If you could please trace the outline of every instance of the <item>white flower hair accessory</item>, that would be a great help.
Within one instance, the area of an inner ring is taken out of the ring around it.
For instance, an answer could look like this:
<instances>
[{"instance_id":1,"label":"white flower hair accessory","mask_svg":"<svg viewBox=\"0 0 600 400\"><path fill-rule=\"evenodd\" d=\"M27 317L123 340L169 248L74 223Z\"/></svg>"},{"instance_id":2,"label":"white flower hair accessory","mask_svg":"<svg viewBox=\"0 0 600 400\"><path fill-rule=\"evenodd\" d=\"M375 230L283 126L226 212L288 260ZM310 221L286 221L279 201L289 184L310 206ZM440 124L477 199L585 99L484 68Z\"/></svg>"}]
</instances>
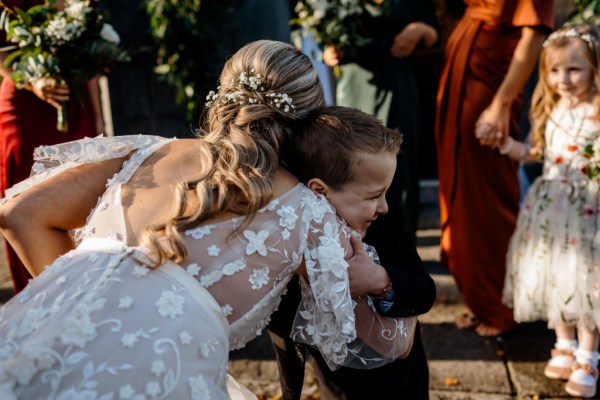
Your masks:
<instances>
[{"instance_id":1,"label":"white flower hair accessory","mask_svg":"<svg viewBox=\"0 0 600 400\"><path fill-rule=\"evenodd\" d=\"M596 41L590 34L586 33L579 33L573 28L563 31L557 31L550 34L543 44L543 47L547 47L550 43L556 40L563 38L578 38L586 42L586 43L596 45Z\"/></svg>"},{"instance_id":2,"label":"white flower hair accessory","mask_svg":"<svg viewBox=\"0 0 600 400\"><path fill-rule=\"evenodd\" d=\"M293 99L284 93L265 93L265 88L261 76L253 69L248 72L242 72L239 76L237 80L231 79L229 87L236 89L243 89L224 93L221 86L217 87L217 92L211 90L206 97L207 102L204 104L209 108L216 104L219 105L238 104L242 105L247 104L256 104L262 102L255 98L247 96L242 90L249 92L263 93L268 103L287 113L295 113L295 107L293 103Z\"/></svg>"}]
</instances>

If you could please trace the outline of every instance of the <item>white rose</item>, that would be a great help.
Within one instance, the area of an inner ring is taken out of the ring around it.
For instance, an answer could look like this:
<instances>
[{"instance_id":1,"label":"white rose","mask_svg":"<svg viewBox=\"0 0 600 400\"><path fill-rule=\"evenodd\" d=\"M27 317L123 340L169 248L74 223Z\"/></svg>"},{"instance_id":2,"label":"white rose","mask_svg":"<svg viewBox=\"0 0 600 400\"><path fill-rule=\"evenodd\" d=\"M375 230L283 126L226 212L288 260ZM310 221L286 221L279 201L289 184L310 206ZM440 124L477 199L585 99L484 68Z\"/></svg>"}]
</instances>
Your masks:
<instances>
[{"instance_id":1,"label":"white rose","mask_svg":"<svg viewBox=\"0 0 600 400\"><path fill-rule=\"evenodd\" d=\"M120 38L118 34L110 24L103 24L102 31L101 29L100 35L103 39L109 42L111 42L115 44L119 44L120 42Z\"/></svg>"}]
</instances>

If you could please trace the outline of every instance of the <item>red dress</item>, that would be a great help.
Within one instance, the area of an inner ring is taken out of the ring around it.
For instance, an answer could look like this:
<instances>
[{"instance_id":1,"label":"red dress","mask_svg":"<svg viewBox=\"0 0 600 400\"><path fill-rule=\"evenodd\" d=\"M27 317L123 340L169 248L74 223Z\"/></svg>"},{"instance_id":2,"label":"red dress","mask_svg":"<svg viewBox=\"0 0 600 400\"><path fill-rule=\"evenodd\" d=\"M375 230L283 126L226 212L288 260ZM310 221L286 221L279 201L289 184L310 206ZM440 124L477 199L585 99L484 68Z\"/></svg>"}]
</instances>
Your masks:
<instances>
[{"instance_id":1,"label":"red dress","mask_svg":"<svg viewBox=\"0 0 600 400\"><path fill-rule=\"evenodd\" d=\"M518 210L519 190L516 163L497 151L480 145L474 134L475 123L484 109L488 106L505 76L521 32L521 27L532 26L553 27L553 2L546 0L466 0L467 10L450 37L446 49L437 100L436 142L437 146L442 235L441 240L442 262L451 270L466 304L482 322L506 331L515 326L511 310L502 303L501 297L505 274L505 266L508 243L515 227ZM522 104L520 97L513 103L510 132L512 137L518 138L518 125Z\"/></svg>"},{"instance_id":2,"label":"red dress","mask_svg":"<svg viewBox=\"0 0 600 400\"><path fill-rule=\"evenodd\" d=\"M71 100L68 105L68 132L61 132L56 129L57 116L56 109L27 90L18 90L10 79L4 79L0 86L0 161L1 193L2 197L5 190L29 176L33 162L33 153L35 148L42 145L51 145L96 135L93 110L89 98L82 102ZM23 289L31 277L11 247L7 245L7 257L15 288L17 292ZM36 1L3 0L5 4L23 9L39 4L43 4L44 0ZM1 44L6 45L3 33Z\"/></svg>"}]
</instances>

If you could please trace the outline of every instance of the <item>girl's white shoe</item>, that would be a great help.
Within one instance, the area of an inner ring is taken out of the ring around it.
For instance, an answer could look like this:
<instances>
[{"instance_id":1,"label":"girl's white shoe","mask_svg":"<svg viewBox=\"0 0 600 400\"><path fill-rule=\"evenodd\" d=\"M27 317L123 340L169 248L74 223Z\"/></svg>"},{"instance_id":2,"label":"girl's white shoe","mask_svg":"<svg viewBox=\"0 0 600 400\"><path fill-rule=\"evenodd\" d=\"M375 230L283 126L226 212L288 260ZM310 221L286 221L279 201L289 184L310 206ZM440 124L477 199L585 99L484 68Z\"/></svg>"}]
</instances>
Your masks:
<instances>
[{"instance_id":1,"label":"girl's white shoe","mask_svg":"<svg viewBox=\"0 0 600 400\"><path fill-rule=\"evenodd\" d=\"M565 380L569 379L572 371L572 367L575 361L575 358L573 350L555 348L551 350L551 359L548 361L544 370L544 375L551 379L558 379Z\"/></svg>"},{"instance_id":2,"label":"girl's white shoe","mask_svg":"<svg viewBox=\"0 0 600 400\"><path fill-rule=\"evenodd\" d=\"M590 398L595 396L599 372L597 368L588 364L576 362L573 365L573 370L566 384L565 389L569 395L576 397Z\"/></svg>"}]
</instances>

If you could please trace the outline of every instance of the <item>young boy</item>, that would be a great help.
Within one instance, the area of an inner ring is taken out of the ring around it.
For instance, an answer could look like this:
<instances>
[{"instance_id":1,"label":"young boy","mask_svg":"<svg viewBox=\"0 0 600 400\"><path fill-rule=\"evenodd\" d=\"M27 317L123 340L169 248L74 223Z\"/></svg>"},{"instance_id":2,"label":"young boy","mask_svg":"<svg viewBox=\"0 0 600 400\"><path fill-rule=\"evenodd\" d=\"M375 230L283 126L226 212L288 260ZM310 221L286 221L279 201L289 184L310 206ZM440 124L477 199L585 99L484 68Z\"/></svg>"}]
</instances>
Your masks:
<instances>
[{"instance_id":1,"label":"young boy","mask_svg":"<svg viewBox=\"0 0 600 400\"><path fill-rule=\"evenodd\" d=\"M335 208L338 215L363 237L371 223L384 227L378 219L389 211L385 196L393 181L397 157L402 139L398 131L387 128L376 118L358 110L342 107L328 107L300 124L294 133L282 157L290 171L312 190L325 196ZM292 342L288 337L293 320L288 316L293 315L300 299L296 282L292 281L277 313L273 315L269 330L277 353L285 399L299 399L304 373L304 356L307 349L313 358L322 398L350 399L370 397L374 390L386 395L409 392L421 399L428 397L428 370L418 331L409 357L372 370L361 370L344 367L332 372L317 351ZM431 278L424 270L413 243L404 237L395 243L394 256L386 254L381 267L363 257L354 257L349 260L350 285L353 296L371 295L380 313L390 317L404 317L428 311L435 299L435 287ZM398 239L402 237L402 221L400 225L392 228L388 234ZM394 223L402 212L394 206ZM386 250L392 247L389 243L383 243ZM387 267L386 261L396 265Z\"/></svg>"}]
</instances>

